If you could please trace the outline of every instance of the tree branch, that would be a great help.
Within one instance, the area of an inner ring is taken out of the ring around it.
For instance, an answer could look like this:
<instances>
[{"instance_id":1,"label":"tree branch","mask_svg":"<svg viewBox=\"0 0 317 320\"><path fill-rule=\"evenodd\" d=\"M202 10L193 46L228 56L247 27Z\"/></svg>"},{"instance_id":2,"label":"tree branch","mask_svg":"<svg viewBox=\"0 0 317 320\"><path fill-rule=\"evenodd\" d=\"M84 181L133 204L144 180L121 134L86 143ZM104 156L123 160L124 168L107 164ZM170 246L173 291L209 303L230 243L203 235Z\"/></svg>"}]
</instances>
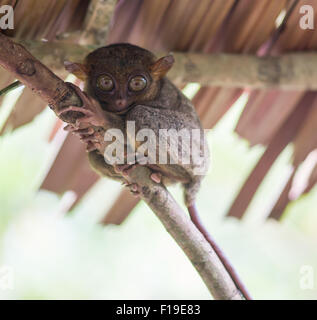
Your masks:
<instances>
[{"instance_id":1,"label":"tree branch","mask_svg":"<svg viewBox=\"0 0 317 320\"><path fill-rule=\"evenodd\" d=\"M71 105L80 107L82 103L80 99L72 88L38 60L21 45L14 42L7 37L0 33L0 65L11 73L22 83L32 90L36 94L40 96L50 107L57 115L63 108ZM62 120L73 124L77 118L73 115L67 118L63 115Z\"/></svg>"},{"instance_id":2,"label":"tree branch","mask_svg":"<svg viewBox=\"0 0 317 320\"><path fill-rule=\"evenodd\" d=\"M90 0L89 6L86 15L83 27L83 29L70 32L67 32L57 35L57 39L62 40L67 40L67 42L72 42L79 43L83 45L88 45L88 44L101 46L107 43L107 38L109 30L111 27L111 23L117 0Z\"/></svg>"},{"instance_id":3,"label":"tree branch","mask_svg":"<svg viewBox=\"0 0 317 320\"><path fill-rule=\"evenodd\" d=\"M237 288L216 254L209 244L162 184L154 183L150 178L150 170L142 166L138 166L130 173L130 179L139 185L141 192L140 196L148 205L162 222L166 229L179 245L190 260L205 283L212 295L217 299L244 299ZM16 44L4 35L0 34L0 65L9 71L24 84L30 88L44 100L48 103L53 110L58 114L60 110L68 106L82 106L82 103L74 90L59 78L46 67L32 56L22 45ZM61 119L73 123L77 119L73 116L66 119ZM77 114L80 112L67 112Z\"/></svg>"},{"instance_id":4,"label":"tree branch","mask_svg":"<svg viewBox=\"0 0 317 320\"><path fill-rule=\"evenodd\" d=\"M141 166L137 166L129 175L133 183L137 183L140 187L141 191L141 197L153 211L173 238L182 249L198 272L215 299L232 299L239 300L243 299L241 294L237 288L216 254L209 244L164 186L153 182L150 178L151 171L145 167Z\"/></svg>"},{"instance_id":5,"label":"tree branch","mask_svg":"<svg viewBox=\"0 0 317 320\"><path fill-rule=\"evenodd\" d=\"M174 82L178 84L192 82L196 82L206 86L237 87L244 87L264 89L265 88L273 88L287 90L317 90L317 53L299 53L285 54L280 56L262 57L258 57L254 55L236 54L212 54L186 53L174 52L175 64L169 73L169 78ZM91 51L99 47L95 45L82 45L59 43L54 43L35 41L22 41L21 43L27 46L31 53L59 75L63 77L66 75L63 64L65 60L80 62ZM156 53L159 56L167 53Z\"/></svg>"}]
</instances>

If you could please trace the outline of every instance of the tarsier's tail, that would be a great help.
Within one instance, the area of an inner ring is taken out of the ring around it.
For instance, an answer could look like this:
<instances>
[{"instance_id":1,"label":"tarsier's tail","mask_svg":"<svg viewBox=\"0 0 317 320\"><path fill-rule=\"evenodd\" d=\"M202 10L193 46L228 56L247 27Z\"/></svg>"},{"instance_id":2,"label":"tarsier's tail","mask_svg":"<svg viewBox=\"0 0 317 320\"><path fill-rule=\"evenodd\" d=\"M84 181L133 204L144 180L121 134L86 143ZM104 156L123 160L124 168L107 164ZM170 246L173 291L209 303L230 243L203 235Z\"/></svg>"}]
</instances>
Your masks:
<instances>
[{"instance_id":1,"label":"tarsier's tail","mask_svg":"<svg viewBox=\"0 0 317 320\"><path fill-rule=\"evenodd\" d=\"M189 204L195 203L196 197L201 185L201 182L203 178L203 176L194 176L190 182L183 185L184 187L184 201L186 206L188 207L191 205Z\"/></svg>"},{"instance_id":2,"label":"tarsier's tail","mask_svg":"<svg viewBox=\"0 0 317 320\"><path fill-rule=\"evenodd\" d=\"M200 232L202 233L205 238L211 246L217 255L227 271L238 289L242 293L246 300L252 300L252 298L236 272L233 267L223 253L214 240L205 228L200 220L197 210L194 204L188 206L188 211L190 215L192 221Z\"/></svg>"}]
</instances>

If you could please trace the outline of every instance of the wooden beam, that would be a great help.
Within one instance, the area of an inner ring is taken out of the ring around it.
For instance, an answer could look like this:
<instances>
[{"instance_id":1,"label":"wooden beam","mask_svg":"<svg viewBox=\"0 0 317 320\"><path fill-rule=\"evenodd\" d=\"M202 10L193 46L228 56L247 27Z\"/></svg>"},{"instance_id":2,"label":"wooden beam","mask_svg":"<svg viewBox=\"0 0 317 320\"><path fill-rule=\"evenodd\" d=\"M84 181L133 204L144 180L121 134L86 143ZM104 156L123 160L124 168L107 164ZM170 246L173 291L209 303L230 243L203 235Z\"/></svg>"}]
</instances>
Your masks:
<instances>
[{"instance_id":1,"label":"wooden beam","mask_svg":"<svg viewBox=\"0 0 317 320\"><path fill-rule=\"evenodd\" d=\"M84 25L84 30L80 38L80 44L86 44L105 45L109 31L110 27L111 27L110 23L112 18L117 0L91 0L88 9L87 14L85 18Z\"/></svg>"},{"instance_id":2,"label":"wooden beam","mask_svg":"<svg viewBox=\"0 0 317 320\"><path fill-rule=\"evenodd\" d=\"M187 53L175 52L174 55L176 63L167 76L177 84L192 82L196 82L206 86L234 87L265 88L274 88L286 90L317 90L317 53L313 52L307 53L292 53L271 57L259 57L254 55L240 54L215 54ZM99 47L98 45L84 45L60 43L55 43L35 41L22 41L21 43L27 47L29 51L45 65L53 70L60 76L64 76L67 74L63 64L65 60L81 62L88 53ZM156 53L160 56L167 53Z\"/></svg>"}]
</instances>

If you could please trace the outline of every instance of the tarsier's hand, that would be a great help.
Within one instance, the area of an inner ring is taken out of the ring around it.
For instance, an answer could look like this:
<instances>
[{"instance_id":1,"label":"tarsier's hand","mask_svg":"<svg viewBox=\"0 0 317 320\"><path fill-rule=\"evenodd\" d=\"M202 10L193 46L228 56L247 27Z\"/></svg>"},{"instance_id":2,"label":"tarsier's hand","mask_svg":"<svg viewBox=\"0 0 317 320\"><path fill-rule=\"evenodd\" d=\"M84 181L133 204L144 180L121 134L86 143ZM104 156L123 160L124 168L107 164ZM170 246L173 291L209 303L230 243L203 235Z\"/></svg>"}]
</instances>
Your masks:
<instances>
[{"instance_id":1,"label":"tarsier's hand","mask_svg":"<svg viewBox=\"0 0 317 320\"><path fill-rule=\"evenodd\" d=\"M73 124L69 124L63 129L79 136L80 140L86 143L88 152L101 148L101 144L103 140L104 135L103 128L107 123L104 113L98 102L94 99L90 97L78 87L70 83L67 84L72 87L80 98L82 102L82 107L70 106L61 110L58 114L59 116L67 112L78 112L84 115L79 118Z\"/></svg>"},{"instance_id":2,"label":"tarsier's hand","mask_svg":"<svg viewBox=\"0 0 317 320\"><path fill-rule=\"evenodd\" d=\"M104 112L101 107L98 101L89 96L84 92L77 86L71 83L67 83L76 93L80 98L82 102L82 107L73 106L69 106L61 110L56 114L59 116L67 112L79 112L84 115L76 120L75 124L71 124L79 129L83 129L92 126L97 126L104 127L107 123Z\"/></svg>"},{"instance_id":3,"label":"tarsier's hand","mask_svg":"<svg viewBox=\"0 0 317 320\"><path fill-rule=\"evenodd\" d=\"M86 148L87 152L88 152L101 149L102 143L104 137L104 133L102 128L98 127L92 127L80 129L77 127L73 125L68 125L64 127L64 130L68 131L74 134L79 136L80 140L85 143L86 143Z\"/></svg>"}]
</instances>

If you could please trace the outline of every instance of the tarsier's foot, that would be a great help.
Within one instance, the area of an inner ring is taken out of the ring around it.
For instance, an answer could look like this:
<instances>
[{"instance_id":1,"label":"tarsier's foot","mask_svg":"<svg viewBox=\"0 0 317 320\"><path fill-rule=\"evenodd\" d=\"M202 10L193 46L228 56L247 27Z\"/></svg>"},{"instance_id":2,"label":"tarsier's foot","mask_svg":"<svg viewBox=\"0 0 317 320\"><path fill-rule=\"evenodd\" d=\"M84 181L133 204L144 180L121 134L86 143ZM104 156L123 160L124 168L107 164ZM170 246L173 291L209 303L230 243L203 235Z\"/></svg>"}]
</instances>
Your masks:
<instances>
[{"instance_id":1,"label":"tarsier's foot","mask_svg":"<svg viewBox=\"0 0 317 320\"><path fill-rule=\"evenodd\" d=\"M116 172L121 174L124 176L129 176L130 172L138 165L143 165L141 164L124 164L122 165L115 165L114 168ZM159 172L152 172L150 176L150 179L156 183L161 183L162 179L162 174Z\"/></svg>"},{"instance_id":2,"label":"tarsier's foot","mask_svg":"<svg viewBox=\"0 0 317 320\"><path fill-rule=\"evenodd\" d=\"M141 189L139 185L135 183L128 183L128 181L127 181L123 184L129 188L131 193L135 196L140 196L141 192ZM161 173L159 173L155 172L157 173L152 173L150 176L151 180L152 180L157 183L161 183L161 179L162 177Z\"/></svg>"},{"instance_id":3,"label":"tarsier's foot","mask_svg":"<svg viewBox=\"0 0 317 320\"><path fill-rule=\"evenodd\" d=\"M129 176L132 170L133 171L136 167L136 165L134 164L123 164L121 165L114 165L114 168L115 172L120 173L125 179L125 180L122 184L130 189L130 192L135 196L139 196L141 192L139 185L135 183L131 183L129 180Z\"/></svg>"},{"instance_id":4,"label":"tarsier's foot","mask_svg":"<svg viewBox=\"0 0 317 320\"><path fill-rule=\"evenodd\" d=\"M126 158L129 159L129 155L131 159L135 159L137 163L137 165L145 166L148 164L149 160L150 159L146 156L138 154L130 153L132 154L126 154ZM162 174L159 172L154 171L150 176L151 180L157 183L161 183L162 179Z\"/></svg>"},{"instance_id":5,"label":"tarsier's foot","mask_svg":"<svg viewBox=\"0 0 317 320\"><path fill-rule=\"evenodd\" d=\"M124 164L120 165L114 165L114 170L118 173L122 174L124 176L128 177L130 173L136 166L135 164Z\"/></svg>"}]
</instances>

